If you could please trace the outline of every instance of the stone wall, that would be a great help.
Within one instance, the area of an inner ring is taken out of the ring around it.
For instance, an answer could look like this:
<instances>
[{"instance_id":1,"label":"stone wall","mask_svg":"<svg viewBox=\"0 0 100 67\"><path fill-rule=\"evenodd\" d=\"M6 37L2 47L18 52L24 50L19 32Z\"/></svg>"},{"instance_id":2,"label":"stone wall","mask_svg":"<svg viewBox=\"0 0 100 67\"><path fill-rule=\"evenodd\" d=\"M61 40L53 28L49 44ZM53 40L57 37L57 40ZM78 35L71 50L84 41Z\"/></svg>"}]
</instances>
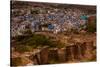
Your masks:
<instances>
[{"instance_id":1,"label":"stone wall","mask_svg":"<svg viewBox=\"0 0 100 67\"><path fill-rule=\"evenodd\" d=\"M95 50L95 46L93 46L93 42L85 42L82 44L78 43L72 44L74 45L67 46L63 48L50 48L46 47L41 49L40 53L36 54L39 55L40 55L40 60L39 59L35 59L38 60L34 62L40 61L40 63L37 64L49 64L55 62L53 63L65 63L66 61L66 63L71 61L72 62L77 62L75 61L80 62L85 60L86 61L91 60L91 62L94 56L93 51ZM54 62L50 62L51 61L52 61Z\"/></svg>"},{"instance_id":2,"label":"stone wall","mask_svg":"<svg viewBox=\"0 0 100 67\"><path fill-rule=\"evenodd\" d=\"M69 46L67 46L63 48L50 48L46 46L38 49L40 50L38 51L33 52L31 55L23 55L19 58L23 57L28 58L30 62L25 61L23 60L19 60L22 61L27 62L26 66L27 65L29 64L36 65L51 64L65 63L74 62L79 62L86 61L84 62L91 61L96 61L96 52L94 54L94 51L96 51L96 46L95 47L93 42L85 42L83 43L76 43ZM16 58L11 58L13 59L17 58L15 57ZM25 64L24 62L23 64Z\"/></svg>"}]
</instances>

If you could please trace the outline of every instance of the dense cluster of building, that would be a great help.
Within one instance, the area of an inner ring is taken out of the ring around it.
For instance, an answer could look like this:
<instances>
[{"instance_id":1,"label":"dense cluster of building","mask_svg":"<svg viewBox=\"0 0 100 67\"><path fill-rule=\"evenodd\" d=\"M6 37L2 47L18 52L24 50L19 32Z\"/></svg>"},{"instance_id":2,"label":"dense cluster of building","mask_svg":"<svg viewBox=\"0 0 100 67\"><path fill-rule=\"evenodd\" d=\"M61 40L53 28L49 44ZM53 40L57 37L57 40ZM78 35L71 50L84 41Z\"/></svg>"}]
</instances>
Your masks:
<instances>
[{"instance_id":1,"label":"dense cluster of building","mask_svg":"<svg viewBox=\"0 0 100 67\"><path fill-rule=\"evenodd\" d=\"M31 6L28 8L27 9L23 8L19 9L21 8L12 8L11 11L11 30L12 36L20 35L24 34L22 33L29 29L33 32L38 31L52 31L54 33L62 32L64 31L71 32L73 30L79 31L86 28L86 27L88 16L89 15L87 10L80 8L70 8L70 7L65 9L63 8L54 8L56 7L52 8L54 7L44 5L43 7L43 4L41 8L40 6L42 5L38 4L34 6Z\"/></svg>"}]
</instances>

